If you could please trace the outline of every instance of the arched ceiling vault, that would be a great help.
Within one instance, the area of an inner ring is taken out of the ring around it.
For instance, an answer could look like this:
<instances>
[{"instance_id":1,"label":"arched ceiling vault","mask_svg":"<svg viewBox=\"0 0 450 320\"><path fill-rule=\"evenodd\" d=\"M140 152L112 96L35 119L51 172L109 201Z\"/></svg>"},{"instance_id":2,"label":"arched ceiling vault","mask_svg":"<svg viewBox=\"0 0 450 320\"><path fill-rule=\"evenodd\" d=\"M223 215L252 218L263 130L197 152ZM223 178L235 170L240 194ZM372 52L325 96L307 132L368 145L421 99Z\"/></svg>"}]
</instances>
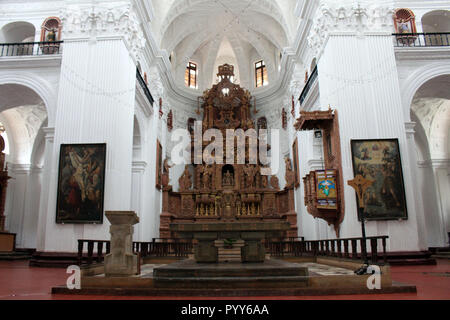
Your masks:
<instances>
[{"instance_id":1,"label":"arched ceiling vault","mask_svg":"<svg viewBox=\"0 0 450 320\"><path fill-rule=\"evenodd\" d=\"M291 33L277 1L267 0L184 0L173 2L165 17L161 18L161 47L169 53L174 52L177 60L172 66L177 83L183 82L186 65L193 56L203 57L199 67L202 71L199 73L205 78L199 79L202 89L210 86L214 81L215 70L213 70L216 61L225 58L220 56L221 52L218 48L225 37L231 44L240 74L241 84L247 86L251 84L250 72L255 59L263 59L267 67L269 78L269 84L271 78L278 77L277 71L277 55L286 47L290 45ZM213 75L213 81L209 82L209 75ZM254 52L258 53L256 58Z\"/></svg>"}]
</instances>

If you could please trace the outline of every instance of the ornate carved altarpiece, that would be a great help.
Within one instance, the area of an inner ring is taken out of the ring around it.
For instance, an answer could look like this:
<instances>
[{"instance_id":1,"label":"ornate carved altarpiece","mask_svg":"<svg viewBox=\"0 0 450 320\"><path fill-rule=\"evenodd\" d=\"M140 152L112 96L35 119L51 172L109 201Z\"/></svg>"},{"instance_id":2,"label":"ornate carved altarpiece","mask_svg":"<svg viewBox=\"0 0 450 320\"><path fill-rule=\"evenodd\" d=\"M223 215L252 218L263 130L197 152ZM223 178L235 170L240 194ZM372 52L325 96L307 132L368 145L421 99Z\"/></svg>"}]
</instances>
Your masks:
<instances>
[{"instance_id":1,"label":"ornate carved altarpiece","mask_svg":"<svg viewBox=\"0 0 450 320\"><path fill-rule=\"evenodd\" d=\"M171 223L208 222L231 222L235 221L248 222L290 222L290 228L287 233L287 237L297 237L297 218L294 205L295 174L289 159L286 160L286 177L287 185L283 190L279 190L279 182L276 176L261 175L262 164L249 164L248 140L246 140L245 164L226 164L226 150L224 150L224 159L222 163L186 165L185 169L179 180L179 191L175 193L170 185L163 185L163 206L160 223L160 238L173 238L177 235L168 229ZM219 67L218 77L221 81L205 92L201 98L203 112L202 133L211 128L221 129L224 139L222 146L226 147L226 129L255 129L255 124L251 117L251 98L250 92L231 82L230 78L234 75L234 67L226 64ZM237 148L232 151L237 160ZM203 142L203 149L210 143Z\"/></svg>"}]
</instances>

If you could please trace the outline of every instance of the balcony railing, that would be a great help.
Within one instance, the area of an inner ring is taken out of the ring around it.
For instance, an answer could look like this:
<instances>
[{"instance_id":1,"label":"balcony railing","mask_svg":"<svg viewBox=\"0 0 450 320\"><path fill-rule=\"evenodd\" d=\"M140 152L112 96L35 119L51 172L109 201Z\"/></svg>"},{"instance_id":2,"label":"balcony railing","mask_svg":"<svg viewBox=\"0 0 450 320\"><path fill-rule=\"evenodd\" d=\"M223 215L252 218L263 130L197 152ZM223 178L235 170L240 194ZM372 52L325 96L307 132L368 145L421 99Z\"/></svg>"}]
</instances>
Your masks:
<instances>
[{"instance_id":1,"label":"balcony railing","mask_svg":"<svg viewBox=\"0 0 450 320\"><path fill-rule=\"evenodd\" d=\"M307 96L318 75L318 71L317 66L316 66L308 79L303 89L299 99L301 105L303 103Z\"/></svg>"},{"instance_id":2,"label":"balcony railing","mask_svg":"<svg viewBox=\"0 0 450 320\"><path fill-rule=\"evenodd\" d=\"M153 105L154 101L154 100L147 85L145 81L141 75L138 69L136 69L136 77L147 98L150 103L150 105Z\"/></svg>"},{"instance_id":3,"label":"balcony railing","mask_svg":"<svg viewBox=\"0 0 450 320\"><path fill-rule=\"evenodd\" d=\"M38 56L45 55L58 54L62 53L62 47L63 41L52 41L48 42L35 42L13 43L0 43L0 57L13 56Z\"/></svg>"},{"instance_id":4,"label":"balcony railing","mask_svg":"<svg viewBox=\"0 0 450 320\"><path fill-rule=\"evenodd\" d=\"M450 33L396 33L393 34L396 47L435 47L450 46Z\"/></svg>"}]
</instances>

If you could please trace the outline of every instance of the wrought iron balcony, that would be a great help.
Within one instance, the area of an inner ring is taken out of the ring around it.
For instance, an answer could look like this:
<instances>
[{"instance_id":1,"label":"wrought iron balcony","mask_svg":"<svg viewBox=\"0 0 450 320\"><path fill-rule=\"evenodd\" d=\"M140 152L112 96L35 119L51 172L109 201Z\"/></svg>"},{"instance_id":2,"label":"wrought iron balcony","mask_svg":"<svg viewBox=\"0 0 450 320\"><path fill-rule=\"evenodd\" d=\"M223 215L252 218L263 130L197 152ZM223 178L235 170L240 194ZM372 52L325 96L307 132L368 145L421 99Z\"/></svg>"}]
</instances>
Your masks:
<instances>
[{"instance_id":1,"label":"wrought iron balcony","mask_svg":"<svg viewBox=\"0 0 450 320\"><path fill-rule=\"evenodd\" d=\"M305 85L299 98L300 104L302 104L306 98L312 86L316 80L318 75L318 71L317 66L316 66L308 79Z\"/></svg>"},{"instance_id":2,"label":"wrought iron balcony","mask_svg":"<svg viewBox=\"0 0 450 320\"><path fill-rule=\"evenodd\" d=\"M136 77L147 98L150 103L150 105L153 105L154 101L154 100L147 85L145 81L141 75L138 69L136 69Z\"/></svg>"},{"instance_id":3,"label":"wrought iron balcony","mask_svg":"<svg viewBox=\"0 0 450 320\"><path fill-rule=\"evenodd\" d=\"M396 48L397 47L437 47L450 46L450 33L393 33Z\"/></svg>"},{"instance_id":4,"label":"wrought iron balcony","mask_svg":"<svg viewBox=\"0 0 450 320\"><path fill-rule=\"evenodd\" d=\"M63 41L52 41L48 42L35 42L13 43L0 43L0 57L13 56L36 56L56 54L61 54Z\"/></svg>"}]
</instances>

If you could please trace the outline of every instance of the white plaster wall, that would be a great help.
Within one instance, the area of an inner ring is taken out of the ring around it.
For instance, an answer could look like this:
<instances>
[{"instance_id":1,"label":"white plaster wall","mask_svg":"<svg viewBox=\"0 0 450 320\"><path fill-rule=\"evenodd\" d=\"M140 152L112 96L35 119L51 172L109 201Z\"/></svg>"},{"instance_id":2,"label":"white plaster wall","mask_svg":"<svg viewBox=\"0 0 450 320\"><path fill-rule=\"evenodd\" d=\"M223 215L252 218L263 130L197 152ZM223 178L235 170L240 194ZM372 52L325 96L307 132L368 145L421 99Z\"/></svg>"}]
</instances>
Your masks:
<instances>
[{"instance_id":1,"label":"white plaster wall","mask_svg":"<svg viewBox=\"0 0 450 320\"><path fill-rule=\"evenodd\" d=\"M76 251L77 239L109 239L109 224L105 217L103 225L65 225L55 224L58 162L60 145L64 143L107 143L105 186L104 210L130 210L133 118L135 81L135 66L122 40L101 40L96 42L80 41L66 41L64 51L59 88L58 111L56 121L54 142L50 157L49 189L43 200L47 203L47 208L40 210L40 241L38 241L38 250L53 251Z\"/></svg>"}]
</instances>

